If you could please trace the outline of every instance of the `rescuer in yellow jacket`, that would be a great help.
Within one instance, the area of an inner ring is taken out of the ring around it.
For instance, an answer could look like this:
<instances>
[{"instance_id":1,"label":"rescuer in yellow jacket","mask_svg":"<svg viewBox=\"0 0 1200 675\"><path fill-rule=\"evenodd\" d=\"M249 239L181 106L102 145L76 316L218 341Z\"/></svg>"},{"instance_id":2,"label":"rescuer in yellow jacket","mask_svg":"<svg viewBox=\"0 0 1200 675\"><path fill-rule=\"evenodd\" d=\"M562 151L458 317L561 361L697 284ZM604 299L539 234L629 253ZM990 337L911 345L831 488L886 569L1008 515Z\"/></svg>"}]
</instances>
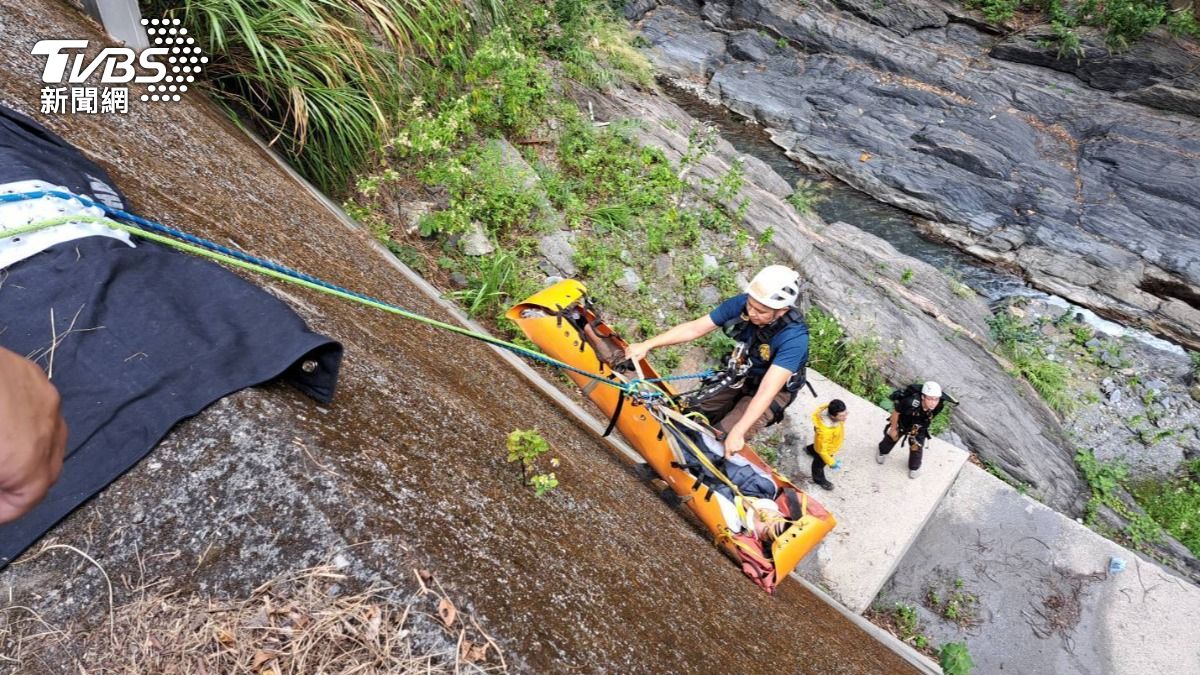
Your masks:
<instances>
[{"instance_id":1,"label":"rescuer in yellow jacket","mask_svg":"<svg viewBox=\"0 0 1200 675\"><path fill-rule=\"evenodd\" d=\"M848 415L845 403L839 399L834 399L829 403L818 407L814 412L812 418L814 426L814 442L806 447L806 452L814 458L811 471L813 482L827 490L831 490L835 487L824 475L825 466L837 471L840 467L840 460L834 459L840 450L844 439L844 425Z\"/></svg>"}]
</instances>

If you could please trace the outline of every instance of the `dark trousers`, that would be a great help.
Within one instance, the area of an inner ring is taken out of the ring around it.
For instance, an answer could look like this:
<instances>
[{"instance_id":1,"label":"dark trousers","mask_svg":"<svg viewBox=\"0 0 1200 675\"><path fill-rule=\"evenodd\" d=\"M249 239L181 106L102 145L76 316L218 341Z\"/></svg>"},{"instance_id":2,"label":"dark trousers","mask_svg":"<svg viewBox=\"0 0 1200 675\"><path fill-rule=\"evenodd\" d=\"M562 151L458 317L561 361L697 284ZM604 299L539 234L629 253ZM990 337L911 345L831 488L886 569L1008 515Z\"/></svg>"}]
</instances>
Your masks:
<instances>
[{"instance_id":1,"label":"dark trousers","mask_svg":"<svg viewBox=\"0 0 1200 675\"><path fill-rule=\"evenodd\" d=\"M736 389L725 387L710 394L693 404L692 408L703 413L710 423L727 433L739 421L757 391L748 387ZM746 435L747 441L754 436L765 427L782 420L784 411L797 397L797 392L780 391L772 401L770 407L750 427Z\"/></svg>"},{"instance_id":2,"label":"dark trousers","mask_svg":"<svg viewBox=\"0 0 1200 675\"><path fill-rule=\"evenodd\" d=\"M928 427L915 427L906 433L903 428L899 428L900 434L898 440L893 440L888 434L889 424L885 424L883 438L878 445L878 450L881 455L888 455L896 445L907 440L909 447L908 469L917 470L921 467L924 445L929 438Z\"/></svg>"},{"instance_id":3,"label":"dark trousers","mask_svg":"<svg viewBox=\"0 0 1200 675\"><path fill-rule=\"evenodd\" d=\"M824 472L825 468L825 462L815 451L814 444L809 444L804 450L813 458L811 470L811 474L814 482L819 484L827 482Z\"/></svg>"}]
</instances>

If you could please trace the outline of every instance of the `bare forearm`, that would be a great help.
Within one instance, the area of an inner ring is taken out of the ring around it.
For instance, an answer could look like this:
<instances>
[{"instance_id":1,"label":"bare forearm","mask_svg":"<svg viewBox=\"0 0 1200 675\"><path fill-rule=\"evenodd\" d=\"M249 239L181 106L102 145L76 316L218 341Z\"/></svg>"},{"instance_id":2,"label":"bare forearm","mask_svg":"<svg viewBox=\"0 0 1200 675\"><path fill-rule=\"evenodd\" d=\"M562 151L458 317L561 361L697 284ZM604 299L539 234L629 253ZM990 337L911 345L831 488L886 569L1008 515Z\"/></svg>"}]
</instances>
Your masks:
<instances>
[{"instance_id":1,"label":"bare forearm","mask_svg":"<svg viewBox=\"0 0 1200 675\"><path fill-rule=\"evenodd\" d=\"M664 332L645 341L644 345L649 349L653 349L688 342L703 336L712 330L716 326L707 320L707 316L702 318L678 325Z\"/></svg>"}]
</instances>

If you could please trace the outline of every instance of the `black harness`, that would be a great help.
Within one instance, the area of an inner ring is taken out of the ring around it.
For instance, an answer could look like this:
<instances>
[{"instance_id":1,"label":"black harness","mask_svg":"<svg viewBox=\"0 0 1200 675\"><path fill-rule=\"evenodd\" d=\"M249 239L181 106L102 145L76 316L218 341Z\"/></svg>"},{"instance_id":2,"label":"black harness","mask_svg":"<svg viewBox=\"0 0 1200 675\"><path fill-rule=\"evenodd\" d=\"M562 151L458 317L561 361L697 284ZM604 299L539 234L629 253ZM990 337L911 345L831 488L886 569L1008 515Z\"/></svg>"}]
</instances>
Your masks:
<instances>
[{"instance_id":1,"label":"black harness","mask_svg":"<svg viewBox=\"0 0 1200 675\"><path fill-rule=\"evenodd\" d=\"M758 354L764 345L769 346L770 342L783 330L793 324L799 323L807 329L802 314L795 308L791 308L785 315L765 326L757 326L750 322L748 315L744 312L737 317L724 323L721 328L726 335L738 341L739 345L726 357L726 366L718 375L726 373L736 373L740 370L738 387L749 385L751 389L756 389L761 382L762 374L747 376L754 353ZM802 363L785 384L784 390L793 393L798 392L806 383L806 363Z\"/></svg>"},{"instance_id":2,"label":"black harness","mask_svg":"<svg viewBox=\"0 0 1200 675\"><path fill-rule=\"evenodd\" d=\"M758 390L763 374L748 375L752 365L752 356L771 341L782 330L795 323L807 327L800 312L793 308L777 320L765 326L755 326L744 312L740 316L725 323L721 326L724 333L739 342L726 358L724 368L704 380L699 388L682 396L681 400L688 407L698 407L701 401L725 389L740 389L746 387L751 391ZM816 392L806 378L806 363L802 363L795 373L785 382L784 390L791 395L784 405L772 400L770 407L772 418L770 424L775 424L783 419L784 411L796 398L800 389L807 385L815 398ZM770 359L764 358L769 364Z\"/></svg>"}]
</instances>

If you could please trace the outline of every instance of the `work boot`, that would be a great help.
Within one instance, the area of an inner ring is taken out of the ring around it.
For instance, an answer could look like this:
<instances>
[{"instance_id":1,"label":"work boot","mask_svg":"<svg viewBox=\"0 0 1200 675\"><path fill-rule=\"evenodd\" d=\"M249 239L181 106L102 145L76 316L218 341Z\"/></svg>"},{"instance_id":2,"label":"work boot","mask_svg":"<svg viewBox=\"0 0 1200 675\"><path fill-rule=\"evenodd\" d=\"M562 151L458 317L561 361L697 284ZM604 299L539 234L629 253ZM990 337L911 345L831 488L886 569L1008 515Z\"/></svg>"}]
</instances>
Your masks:
<instances>
[{"instance_id":1,"label":"work boot","mask_svg":"<svg viewBox=\"0 0 1200 675\"><path fill-rule=\"evenodd\" d=\"M828 480L826 479L821 481L814 481L818 485L824 489L828 491L832 491L834 489L834 485Z\"/></svg>"},{"instance_id":2,"label":"work boot","mask_svg":"<svg viewBox=\"0 0 1200 675\"><path fill-rule=\"evenodd\" d=\"M918 477L920 470L918 469L912 469L909 471L909 475L910 479L914 479Z\"/></svg>"}]
</instances>

